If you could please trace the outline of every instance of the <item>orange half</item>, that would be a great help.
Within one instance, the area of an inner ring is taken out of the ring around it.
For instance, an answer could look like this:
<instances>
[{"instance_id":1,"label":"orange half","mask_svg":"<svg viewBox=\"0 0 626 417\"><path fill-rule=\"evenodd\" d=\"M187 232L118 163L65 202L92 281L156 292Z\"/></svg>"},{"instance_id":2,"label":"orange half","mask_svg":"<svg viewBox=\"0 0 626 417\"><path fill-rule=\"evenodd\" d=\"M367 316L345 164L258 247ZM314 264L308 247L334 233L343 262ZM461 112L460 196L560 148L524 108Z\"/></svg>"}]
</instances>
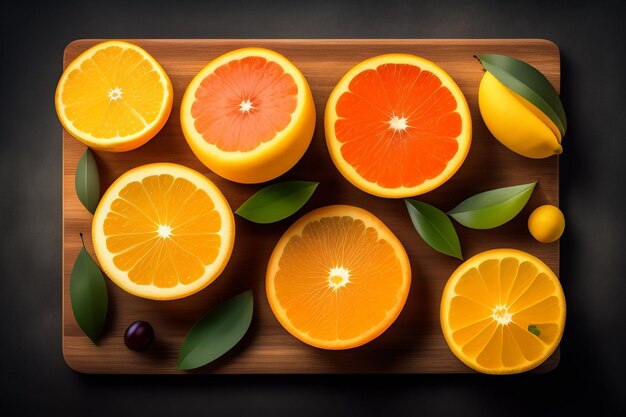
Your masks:
<instances>
[{"instance_id":1,"label":"orange half","mask_svg":"<svg viewBox=\"0 0 626 417\"><path fill-rule=\"evenodd\" d=\"M160 300L176 299L188 296L204 288L220 275L229 260L234 243L235 229L233 214L226 200L218 188L209 180L198 172L184 166L168 163L156 163L138 167L123 174L111 185L102 198L95 212L92 224L92 236L95 252L102 269L109 278L127 292L141 297Z\"/></svg>"},{"instance_id":2,"label":"orange half","mask_svg":"<svg viewBox=\"0 0 626 417\"><path fill-rule=\"evenodd\" d=\"M332 159L338 169L353 185L373 195L392 198L401 198L423 194L436 188L449 179L463 163L470 148L472 131L470 112L463 94L451 77L437 65L421 57L405 54L389 54L371 58L356 65L341 79L329 97L325 114L325 128L327 143Z\"/></svg>"},{"instance_id":3,"label":"orange half","mask_svg":"<svg viewBox=\"0 0 626 417\"><path fill-rule=\"evenodd\" d=\"M67 66L58 83L55 98L56 112L63 126L72 136L94 149L118 152L132 150L144 144L157 134L167 121L172 107L173 97L172 86L168 76L158 62L147 52L139 46L124 41L107 41L93 46L79 56Z\"/></svg>"},{"instance_id":4,"label":"orange half","mask_svg":"<svg viewBox=\"0 0 626 417\"><path fill-rule=\"evenodd\" d=\"M273 251L267 270L266 284L267 296L272 310L283 327L294 336L307 344L324 349L345 349L360 346L381 335L396 319L404 306L410 288L411 272L408 257L401 243L389 229L374 215L358 207L337 205L320 208L308 213L292 225L284 234Z\"/></svg>"}]
</instances>

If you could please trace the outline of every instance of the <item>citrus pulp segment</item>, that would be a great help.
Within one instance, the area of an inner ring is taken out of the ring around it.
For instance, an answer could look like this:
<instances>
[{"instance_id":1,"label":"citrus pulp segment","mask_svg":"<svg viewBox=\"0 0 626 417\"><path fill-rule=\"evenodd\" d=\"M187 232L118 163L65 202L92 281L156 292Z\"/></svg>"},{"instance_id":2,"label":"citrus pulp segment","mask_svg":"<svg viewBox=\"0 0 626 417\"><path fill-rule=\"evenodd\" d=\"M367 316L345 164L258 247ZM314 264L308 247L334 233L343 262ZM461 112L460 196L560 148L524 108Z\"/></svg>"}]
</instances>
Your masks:
<instances>
[{"instance_id":1,"label":"citrus pulp segment","mask_svg":"<svg viewBox=\"0 0 626 417\"><path fill-rule=\"evenodd\" d=\"M121 41L107 41L91 47L68 65L59 81L55 96L55 105L58 116L63 126L72 136L94 149L112 151L127 151L141 146L157 134L166 122L171 111L173 95L171 82L160 64L149 54L137 45Z\"/></svg>"},{"instance_id":2,"label":"citrus pulp segment","mask_svg":"<svg viewBox=\"0 0 626 417\"><path fill-rule=\"evenodd\" d=\"M207 167L224 178L241 183L256 183L268 181L284 173L296 164L309 146L315 126L315 109L311 92L307 82L302 74L288 59L273 51L261 48L243 48L225 54L213 60L195 76L187 88L181 104L181 123L185 137L194 153Z\"/></svg>"},{"instance_id":3,"label":"citrus pulp segment","mask_svg":"<svg viewBox=\"0 0 626 417\"><path fill-rule=\"evenodd\" d=\"M267 270L266 289L269 302L273 312L283 327L294 336L307 344L324 349L345 349L360 346L379 336L395 321L404 306L410 288L411 270L407 255L401 243L389 229L374 215L358 207L337 205L320 208L307 214L294 223L284 234L273 251Z\"/></svg>"},{"instance_id":4,"label":"citrus pulp segment","mask_svg":"<svg viewBox=\"0 0 626 417\"><path fill-rule=\"evenodd\" d=\"M507 374L523 372L534 368L546 360L558 346L564 329L566 310L565 299L559 280L546 264L532 255L515 249L497 249L481 253L464 262L450 277L443 292L440 314L442 330L450 349L466 365L480 372L492 374Z\"/></svg>"},{"instance_id":5,"label":"citrus pulp segment","mask_svg":"<svg viewBox=\"0 0 626 417\"><path fill-rule=\"evenodd\" d=\"M333 161L344 177L357 187L371 194L383 197L401 198L419 195L434 189L449 179L459 168L465 159L471 144L471 119L468 106L461 90L447 73L435 64L423 58L407 54L389 54L371 58L356 65L338 83L330 95L325 111L325 128L327 143Z\"/></svg>"},{"instance_id":6,"label":"citrus pulp segment","mask_svg":"<svg viewBox=\"0 0 626 417\"><path fill-rule=\"evenodd\" d=\"M235 232L234 217L226 200L218 188L208 179L192 169L179 165L167 163L157 163L138 167L123 174L112 184L101 199L93 218L92 235L95 252L103 270L110 279L127 292L145 298L164 300L181 298L192 294L206 287L222 272L228 261L233 248Z\"/></svg>"}]
</instances>

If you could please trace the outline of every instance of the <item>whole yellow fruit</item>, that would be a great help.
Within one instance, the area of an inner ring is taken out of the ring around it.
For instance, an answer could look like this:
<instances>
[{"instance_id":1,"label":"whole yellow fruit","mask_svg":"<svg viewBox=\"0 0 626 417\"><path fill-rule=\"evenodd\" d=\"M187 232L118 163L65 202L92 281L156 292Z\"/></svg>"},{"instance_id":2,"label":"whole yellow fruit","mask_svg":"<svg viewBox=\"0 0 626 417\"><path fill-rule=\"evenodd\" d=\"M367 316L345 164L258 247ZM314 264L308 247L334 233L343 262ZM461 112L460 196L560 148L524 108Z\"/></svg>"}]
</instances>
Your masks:
<instances>
[{"instance_id":1,"label":"whole yellow fruit","mask_svg":"<svg viewBox=\"0 0 626 417\"><path fill-rule=\"evenodd\" d=\"M554 123L542 112L527 100L508 88L489 72L485 72L480 84L478 97L480 112L487 127L495 138L514 152L530 158L539 159L562 153L561 138L561 133Z\"/></svg>"},{"instance_id":2,"label":"whole yellow fruit","mask_svg":"<svg viewBox=\"0 0 626 417\"><path fill-rule=\"evenodd\" d=\"M531 234L535 239L543 243L549 243L558 240L564 232L565 224L564 216L558 207L551 205L543 205L534 210L529 217L528 222L528 227Z\"/></svg>"}]
</instances>

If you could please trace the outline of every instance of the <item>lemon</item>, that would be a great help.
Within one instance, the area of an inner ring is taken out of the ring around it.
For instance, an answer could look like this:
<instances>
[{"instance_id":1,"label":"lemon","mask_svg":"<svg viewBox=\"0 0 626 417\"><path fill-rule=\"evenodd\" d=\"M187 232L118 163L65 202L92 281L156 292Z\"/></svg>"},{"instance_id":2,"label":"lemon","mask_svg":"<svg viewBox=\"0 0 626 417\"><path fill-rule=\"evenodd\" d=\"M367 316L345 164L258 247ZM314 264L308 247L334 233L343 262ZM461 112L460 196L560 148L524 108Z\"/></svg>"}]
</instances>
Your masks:
<instances>
[{"instance_id":1,"label":"lemon","mask_svg":"<svg viewBox=\"0 0 626 417\"><path fill-rule=\"evenodd\" d=\"M485 72L479 87L479 108L484 121L488 129L496 139L513 151L519 154L530 158L539 159L562 153L563 149L561 145L561 134L555 124L542 112L527 100L508 88L489 72Z\"/></svg>"},{"instance_id":2,"label":"lemon","mask_svg":"<svg viewBox=\"0 0 626 417\"><path fill-rule=\"evenodd\" d=\"M558 240L561 236L565 227L565 221L564 216L558 207L551 205L543 205L534 210L529 217L528 222L528 227L531 234L535 239L543 243L549 243Z\"/></svg>"}]
</instances>

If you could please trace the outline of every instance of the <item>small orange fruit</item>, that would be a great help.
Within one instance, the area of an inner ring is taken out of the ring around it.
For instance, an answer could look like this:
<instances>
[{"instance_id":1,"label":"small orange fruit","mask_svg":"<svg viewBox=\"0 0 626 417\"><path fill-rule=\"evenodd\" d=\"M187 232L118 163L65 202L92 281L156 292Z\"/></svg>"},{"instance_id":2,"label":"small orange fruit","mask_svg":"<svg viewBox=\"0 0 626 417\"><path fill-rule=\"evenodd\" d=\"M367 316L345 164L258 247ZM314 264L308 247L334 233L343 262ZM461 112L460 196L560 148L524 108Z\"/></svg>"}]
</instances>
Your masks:
<instances>
[{"instance_id":1,"label":"small orange fruit","mask_svg":"<svg viewBox=\"0 0 626 417\"><path fill-rule=\"evenodd\" d=\"M480 372L492 374L507 374L523 372L535 368L552 354L560 342L564 327L566 314L565 299L559 280L546 264L530 254L514 249L496 249L481 253L464 262L451 276L444 290L441 302L440 318L444 336L452 352L468 366Z\"/></svg>"},{"instance_id":2,"label":"small orange fruit","mask_svg":"<svg viewBox=\"0 0 626 417\"><path fill-rule=\"evenodd\" d=\"M217 57L198 73L188 86L181 104L181 124L185 138L195 154L206 166L217 174L232 181L243 183L258 183L268 181L281 175L295 165L303 155L310 144L315 126L315 109L311 92L306 80L300 71L285 57L273 51L261 48L242 48Z\"/></svg>"},{"instance_id":3,"label":"small orange fruit","mask_svg":"<svg viewBox=\"0 0 626 417\"><path fill-rule=\"evenodd\" d=\"M57 114L64 128L73 136L93 149L111 151L128 151L141 146L157 134L167 121L172 107L173 95L171 82L163 69L153 57L137 45L121 41L109 41L92 46L68 65L59 81L55 97L55 103Z\"/></svg>"},{"instance_id":4,"label":"small orange fruit","mask_svg":"<svg viewBox=\"0 0 626 417\"><path fill-rule=\"evenodd\" d=\"M267 268L266 290L271 309L284 328L294 336L307 344L324 349L347 349L362 345L381 335L396 319L404 306L410 288L411 274L409 260L401 243L381 221L369 212L353 206L336 205L321 208L308 213L293 224L284 234L274 249Z\"/></svg>"},{"instance_id":5,"label":"small orange fruit","mask_svg":"<svg viewBox=\"0 0 626 417\"><path fill-rule=\"evenodd\" d=\"M124 290L140 297L161 300L177 299L191 295L209 285L224 269L230 257L234 243L235 227L233 214L226 200L218 188L209 180L198 172L184 166L168 163L156 163L138 167L123 174L111 185L102 198L95 212L92 224L92 236L95 252L102 269L109 278Z\"/></svg>"},{"instance_id":6,"label":"small orange fruit","mask_svg":"<svg viewBox=\"0 0 626 417\"><path fill-rule=\"evenodd\" d=\"M528 222L528 227L531 234L537 241L544 243L550 243L559 239L563 234L565 227L565 219L563 214L558 207L551 205L542 205L534 210L529 217Z\"/></svg>"},{"instance_id":7,"label":"small orange fruit","mask_svg":"<svg viewBox=\"0 0 626 417\"><path fill-rule=\"evenodd\" d=\"M451 77L442 69L432 62L417 56L405 54L389 54L371 58L356 65L338 83L330 95L325 111L325 128L327 143L333 162L345 178L361 190L380 197L401 198L423 194L436 188L448 180L462 165L470 148L472 131L470 112L463 94Z\"/></svg>"}]
</instances>

